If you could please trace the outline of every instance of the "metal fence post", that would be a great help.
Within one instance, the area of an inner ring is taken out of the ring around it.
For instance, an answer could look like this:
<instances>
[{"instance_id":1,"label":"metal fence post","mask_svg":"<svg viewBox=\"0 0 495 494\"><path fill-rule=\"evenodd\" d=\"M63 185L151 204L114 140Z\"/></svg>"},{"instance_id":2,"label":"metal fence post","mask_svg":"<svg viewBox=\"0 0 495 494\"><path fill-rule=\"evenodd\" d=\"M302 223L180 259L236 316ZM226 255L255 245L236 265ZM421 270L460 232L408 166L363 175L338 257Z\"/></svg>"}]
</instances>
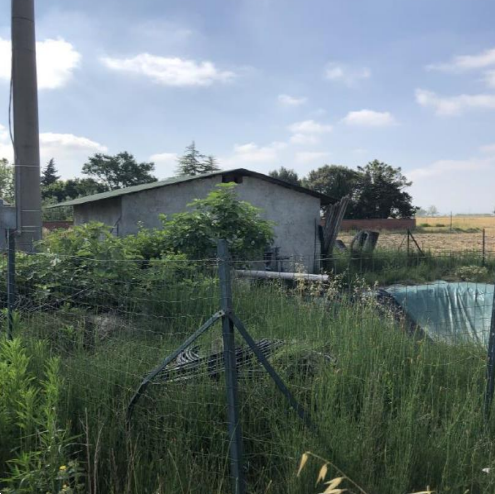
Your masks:
<instances>
[{"instance_id":1,"label":"metal fence post","mask_svg":"<svg viewBox=\"0 0 495 494\"><path fill-rule=\"evenodd\" d=\"M485 228L483 228L482 233L482 266L485 266L486 260L486 233Z\"/></svg>"},{"instance_id":2,"label":"metal fence post","mask_svg":"<svg viewBox=\"0 0 495 494\"><path fill-rule=\"evenodd\" d=\"M227 242L221 239L218 243L217 251L219 266L219 275L221 291L221 307L224 313L222 317L222 327L224 350L224 356L228 414L229 438L229 452L231 468L231 473L234 494L245 494L245 487L243 473L242 450L242 435L239 414L237 386L237 378L235 348L234 331L234 326L230 317L232 310L232 298L229 257Z\"/></svg>"},{"instance_id":3,"label":"metal fence post","mask_svg":"<svg viewBox=\"0 0 495 494\"><path fill-rule=\"evenodd\" d=\"M495 388L495 286L492 301L492 309L490 330L488 346L487 380L487 385L485 397L485 418L487 421L489 417Z\"/></svg>"},{"instance_id":4,"label":"metal fence post","mask_svg":"<svg viewBox=\"0 0 495 494\"><path fill-rule=\"evenodd\" d=\"M10 341L13 338L14 312L16 298L15 289L15 261L16 253L15 249L16 245L15 238L16 232L11 229L6 230L7 238L8 259L7 272L7 316L8 320L7 337Z\"/></svg>"}]
</instances>

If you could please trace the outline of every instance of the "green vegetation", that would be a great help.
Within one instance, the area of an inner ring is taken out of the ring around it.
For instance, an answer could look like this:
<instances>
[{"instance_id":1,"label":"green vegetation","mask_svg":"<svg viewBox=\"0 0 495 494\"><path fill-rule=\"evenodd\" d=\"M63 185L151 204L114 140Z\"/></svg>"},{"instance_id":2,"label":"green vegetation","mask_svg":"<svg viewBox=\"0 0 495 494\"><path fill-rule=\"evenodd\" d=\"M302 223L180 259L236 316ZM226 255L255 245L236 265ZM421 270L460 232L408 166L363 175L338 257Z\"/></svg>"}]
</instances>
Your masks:
<instances>
[{"instance_id":1,"label":"green vegetation","mask_svg":"<svg viewBox=\"0 0 495 494\"><path fill-rule=\"evenodd\" d=\"M378 313L372 301L337 297L338 279L330 287L319 287L320 298L308 300L308 288L300 285L289 291L276 284L234 283L235 310L256 338L282 339L287 343L271 360L299 400L310 410L320 432L315 435L306 430L265 375L257 373L239 382L249 493L306 494L313 491L314 469L308 467L298 479L295 474L301 453L309 449L329 459L370 493L416 492L430 485L439 492L493 493L495 480L481 469L494 466L493 422L485 426L482 415L485 380L484 351L474 346L449 346L411 339L390 315ZM125 429L125 409L141 377L218 308L218 287L215 281L197 270L186 279L177 278L151 293L138 311L132 312L139 298L122 299L115 328L90 332L90 314L82 308L64 307L54 312L41 310L20 315L16 348L27 362L29 386L38 388L39 399L44 402L48 355L56 356L60 363L55 411L62 453L52 460L41 440L35 444L19 442L15 434L2 434L2 446L9 457L17 462L0 466L14 493L24 477L35 478L42 464L47 463L43 490L34 487L30 492L55 492L59 468L71 464L72 477L63 481L73 489L84 480L87 492L168 493L230 493L228 473L225 394L223 381L210 378L206 373L197 380L151 386L135 410L129 432ZM0 423L12 424L26 407L9 391L1 397ZM35 455L39 462L17 471L14 466L23 455ZM200 345L209 346L221 335L219 326ZM1 355L2 366L13 371L12 356ZM332 362L311 357L315 352L331 354ZM101 286L100 303L103 309L107 289ZM44 427L33 425L39 435Z\"/></svg>"},{"instance_id":2,"label":"green vegetation","mask_svg":"<svg viewBox=\"0 0 495 494\"><path fill-rule=\"evenodd\" d=\"M400 167L396 168L374 159L363 167L358 166L356 170L341 165L325 165L315 170L310 171L307 177L300 179L294 171L283 167L269 173L274 177L292 183L299 184L338 200L345 196L350 196L350 201L346 214L346 218L366 219L371 218L409 218L415 215L417 208L412 205L412 197L404 190L413 184L404 176Z\"/></svg>"},{"instance_id":3,"label":"green vegetation","mask_svg":"<svg viewBox=\"0 0 495 494\"><path fill-rule=\"evenodd\" d=\"M441 254L428 252L421 254L416 252L409 255L404 251L398 251L387 249L378 249L371 255L355 255L351 258L348 253L336 252L333 262L333 271L342 274L348 285L352 285L352 280L357 276L364 279L367 284L371 286L377 285L384 286L396 283L415 284L435 281L441 279L447 281L465 280L467 281L492 283L495 269L495 259L489 257L484 261L479 253L467 252ZM469 279L459 274L461 268L465 268L471 272Z\"/></svg>"},{"instance_id":4,"label":"green vegetation","mask_svg":"<svg viewBox=\"0 0 495 494\"><path fill-rule=\"evenodd\" d=\"M186 147L185 153L178 159L178 166L176 171L177 175L184 175L195 176L220 170L217 164L217 159L213 156L206 156L202 154L197 150L195 142L193 140L190 145Z\"/></svg>"},{"instance_id":5,"label":"green vegetation","mask_svg":"<svg viewBox=\"0 0 495 494\"><path fill-rule=\"evenodd\" d=\"M126 238L116 237L103 224L90 224L46 236L38 254L17 256L18 305L13 342L0 341L0 491L12 493L121 493L132 494L205 493L222 494L230 492L225 386L222 376L210 374L206 365L194 379L165 382L163 374L155 378L135 408L130 424L126 423L127 405L144 376L219 309L220 297L214 248L216 239L226 236L237 263L259 254L272 238L271 225L259 217L259 210L236 198L234 184L225 184L192 205L189 212L163 219L163 230L144 230ZM377 305L368 288L373 285L452 278L473 281L489 280L495 264L490 258L483 267L478 256L423 256L380 250L351 259L347 253L336 254L329 284L315 285L250 282L234 278L234 309L255 339L281 340L284 344L271 357L271 362L299 401L309 410L318 430L307 430L266 375L252 368L241 372L239 384L248 489L253 494L305 494L312 492L317 465L308 464L299 477L295 475L301 454L308 449L330 461L328 479L341 475L330 465L335 465L369 493L393 494L421 491L428 485L440 492L490 494L495 490L495 478L482 470L495 467L495 417L484 423L483 403L486 380L486 350L474 344L446 345L408 335L402 321L385 307ZM198 351L208 354L222 349L220 323L198 340ZM0 267L5 274L5 258ZM342 484L354 491L350 482Z\"/></svg>"}]
</instances>

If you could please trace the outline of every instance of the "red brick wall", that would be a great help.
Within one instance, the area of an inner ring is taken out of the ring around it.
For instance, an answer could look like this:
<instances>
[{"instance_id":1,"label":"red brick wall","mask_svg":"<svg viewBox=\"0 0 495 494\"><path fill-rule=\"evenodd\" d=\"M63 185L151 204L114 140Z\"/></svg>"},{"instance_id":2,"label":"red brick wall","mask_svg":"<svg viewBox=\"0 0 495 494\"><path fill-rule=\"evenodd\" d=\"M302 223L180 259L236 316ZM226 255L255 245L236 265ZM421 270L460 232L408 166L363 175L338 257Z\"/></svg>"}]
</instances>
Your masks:
<instances>
[{"instance_id":1,"label":"red brick wall","mask_svg":"<svg viewBox=\"0 0 495 494\"><path fill-rule=\"evenodd\" d=\"M63 229L67 229L72 227L74 222L70 221L44 221L43 224L43 228L45 228L48 230Z\"/></svg>"},{"instance_id":2,"label":"red brick wall","mask_svg":"<svg viewBox=\"0 0 495 494\"><path fill-rule=\"evenodd\" d=\"M347 220L343 220L341 227L341 231L356 230L405 230L409 229L412 230L416 228L416 219L349 219Z\"/></svg>"}]
</instances>

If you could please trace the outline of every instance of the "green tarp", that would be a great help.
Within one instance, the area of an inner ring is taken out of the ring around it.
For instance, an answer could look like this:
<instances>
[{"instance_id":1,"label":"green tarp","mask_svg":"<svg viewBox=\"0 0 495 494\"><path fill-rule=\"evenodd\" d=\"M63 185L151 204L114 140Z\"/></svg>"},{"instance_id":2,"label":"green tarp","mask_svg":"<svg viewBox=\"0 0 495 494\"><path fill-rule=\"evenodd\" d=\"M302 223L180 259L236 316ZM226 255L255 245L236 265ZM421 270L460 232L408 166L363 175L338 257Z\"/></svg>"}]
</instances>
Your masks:
<instances>
[{"instance_id":1,"label":"green tarp","mask_svg":"<svg viewBox=\"0 0 495 494\"><path fill-rule=\"evenodd\" d=\"M491 321L494 285L481 283L461 282L454 283L442 281L438 281L428 284L412 286L396 285L385 288L404 309L409 317L425 331L432 339L455 343L470 342L487 346Z\"/></svg>"}]
</instances>

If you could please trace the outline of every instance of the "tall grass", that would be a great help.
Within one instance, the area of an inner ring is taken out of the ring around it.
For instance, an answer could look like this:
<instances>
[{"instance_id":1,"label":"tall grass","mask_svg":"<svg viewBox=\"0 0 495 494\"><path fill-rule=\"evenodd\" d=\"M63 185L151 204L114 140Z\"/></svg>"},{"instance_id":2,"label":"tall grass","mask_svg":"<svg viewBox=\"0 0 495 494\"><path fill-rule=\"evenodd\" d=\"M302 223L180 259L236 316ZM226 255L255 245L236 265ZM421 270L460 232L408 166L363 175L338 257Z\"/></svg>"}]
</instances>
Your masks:
<instances>
[{"instance_id":1,"label":"tall grass","mask_svg":"<svg viewBox=\"0 0 495 494\"><path fill-rule=\"evenodd\" d=\"M469 281L484 282L494 282L495 260L491 257L483 258L479 253L471 252L436 253L426 252L422 254L416 252L409 255L403 251L384 249L377 249L372 255L352 256L345 252L336 253L332 263L333 272L344 274L350 285L356 276L362 278L370 285L387 285L395 283L422 283L443 279L449 281L465 279ZM464 275L462 269L467 267L471 269L464 269Z\"/></svg>"},{"instance_id":2,"label":"tall grass","mask_svg":"<svg viewBox=\"0 0 495 494\"><path fill-rule=\"evenodd\" d=\"M314 472L310 468L297 478L297 464L302 452L310 449L336 464L369 493L392 494L419 491L429 485L443 493L493 493L495 488L495 478L481 470L494 467L493 419L485 425L482 414L486 364L484 352L473 345L451 346L410 338L393 316L377 311L372 300L342 297L335 290L319 289L316 298L302 285L290 291L278 284L234 282L235 310L255 338L281 339L286 343L270 360L300 402L309 410L319 432L308 432L270 380L262 371L243 376L239 386L248 493L299 494L313 492ZM76 445L69 450L85 473L86 493L230 493L224 378L212 379L207 373L193 381L165 385L156 379L135 409L130 429L125 428L126 407L141 378L217 308L215 283L205 283L183 291L175 285L164 286L155 297L180 302L159 307L150 302L155 318L146 318L144 309L128 316L126 325L102 339L87 340L85 326L74 323L83 319L83 313L35 313L22 321L22 347L34 380L45 381L43 361L51 354L60 358L60 387L57 400L57 423L66 426L66 437L77 437ZM15 435L2 436L2 451L18 458L21 449L32 451L39 446L20 444ZM214 348L220 336L219 326L198 343ZM6 393L1 399L15 410L16 404ZM10 473L4 455L1 470ZM39 339L46 341L40 357ZM6 416L0 407L0 425Z\"/></svg>"}]
</instances>

